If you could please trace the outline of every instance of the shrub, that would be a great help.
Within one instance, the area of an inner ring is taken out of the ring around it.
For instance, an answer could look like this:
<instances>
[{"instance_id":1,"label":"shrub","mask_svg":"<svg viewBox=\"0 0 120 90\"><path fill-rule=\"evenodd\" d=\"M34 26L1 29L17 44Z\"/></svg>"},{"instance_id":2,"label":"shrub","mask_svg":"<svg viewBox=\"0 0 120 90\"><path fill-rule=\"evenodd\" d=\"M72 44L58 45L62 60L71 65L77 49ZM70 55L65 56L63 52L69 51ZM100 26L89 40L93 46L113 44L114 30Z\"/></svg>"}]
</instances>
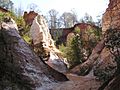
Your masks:
<instances>
[{"instance_id":1,"label":"shrub","mask_svg":"<svg viewBox=\"0 0 120 90\"><path fill-rule=\"evenodd\" d=\"M67 41L68 42L70 43L67 43L67 44L66 48L63 44L59 46L59 50L63 52L63 55L66 59L67 57L67 62L69 63L69 67L70 69L79 64L83 62L83 57L81 45L81 42L79 34L76 34L76 35Z\"/></svg>"},{"instance_id":2,"label":"shrub","mask_svg":"<svg viewBox=\"0 0 120 90\"><path fill-rule=\"evenodd\" d=\"M5 12L0 12L0 23L2 23L5 19L6 18L10 18L14 19L18 27L20 34L23 38L23 40L24 38L26 42L30 44L30 39L29 34L30 26L25 25L25 22L22 16L16 16L13 12L3 13Z\"/></svg>"},{"instance_id":3,"label":"shrub","mask_svg":"<svg viewBox=\"0 0 120 90\"><path fill-rule=\"evenodd\" d=\"M82 47L81 49L82 45L81 47L82 44L79 34L76 34L74 38L72 40L70 45L68 45L68 47L66 51L66 56L68 60L69 65L70 63L70 68L71 68L83 62L83 58Z\"/></svg>"},{"instance_id":4,"label":"shrub","mask_svg":"<svg viewBox=\"0 0 120 90\"><path fill-rule=\"evenodd\" d=\"M93 49L96 45L100 39L101 35L101 30L97 29L94 29L90 27L86 29L88 30L80 30L80 28L78 27L76 27L73 32L68 34L67 38L66 47L63 45L59 46L59 49L64 53L64 57L66 57L69 64L70 68L72 68L77 65L84 62L84 61L88 59L89 55L91 54Z\"/></svg>"}]
</instances>

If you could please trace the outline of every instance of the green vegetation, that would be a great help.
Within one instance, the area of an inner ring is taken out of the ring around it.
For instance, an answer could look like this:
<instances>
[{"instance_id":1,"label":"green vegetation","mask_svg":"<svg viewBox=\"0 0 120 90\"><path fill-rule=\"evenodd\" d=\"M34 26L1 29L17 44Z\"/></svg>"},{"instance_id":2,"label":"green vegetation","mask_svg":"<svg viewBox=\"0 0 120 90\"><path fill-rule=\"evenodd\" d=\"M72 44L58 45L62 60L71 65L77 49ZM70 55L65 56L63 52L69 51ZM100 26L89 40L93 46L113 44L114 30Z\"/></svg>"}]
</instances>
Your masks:
<instances>
[{"instance_id":1,"label":"green vegetation","mask_svg":"<svg viewBox=\"0 0 120 90\"><path fill-rule=\"evenodd\" d=\"M31 40L29 36L30 35L24 35L22 36L25 41L29 44L31 44Z\"/></svg>"},{"instance_id":2,"label":"green vegetation","mask_svg":"<svg viewBox=\"0 0 120 90\"><path fill-rule=\"evenodd\" d=\"M5 19L6 18L10 18L14 19L18 27L18 29L20 33L20 35L24 38L26 42L30 44L30 39L29 34L30 26L26 25L25 26L25 22L22 16L17 16L12 12L5 13L1 12L0 13L0 23L2 23Z\"/></svg>"},{"instance_id":3,"label":"green vegetation","mask_svg":"<svg viewBox=\"0 0 120 90\"><path fill-rule=\"evenodd\" d=\"M68 47L65 47L62 43L60 46L59 44L59 49L62 53L63 51L63 56L65 56L65 52L67 48Z\"/></svg>"},{"instance_id":4,"label":"green vegetation","mask_svg":"<svg viewBox=\"0 0 120 90\"><path fill-rule=\"evenodd\" d=\"M92 28L88 28L88 30L85 30L84 34L83 31L80 30L79 27L76 27L72 35L67 39L67 43L65 47L63 44L59 46L59 48L63 53L64 57L68 59L67 60L69 64L70 68L72 68L77 65L81 63L85 60L85 54L87 58L90 54L91 54L92 50L96 45L97 43L100 39L101 34L100 30L93 30ZM26 25L24 20L22 16L18 16L13 13L14 12L5 13L1 12L0 15L0 21L3 21L3 18L8 17L10 17L14 19L17 24L20 34L23 38L28 44L31 44L31 40L29 36L29 34L30 26L28 26ZM58 34L60 33L56 33L56 36L60 35ZM57 36L56 39L58 38Z\"/></svg>"},{"instance_id":5,"label":"green vegetation","mask_svg":"<svg viewBox=\"0 0 120 90\"><path fill-rule=\"evenodd\" d=\"M75 36L71 41L69 45L67 45L66 52L66 54L65 54L67 58L69 65L70 63L70 68L71 68L83 62L83 55L81 46L82 44L81 43L83 42L81 42L79 34L75 35Z\"/></svg>"},{"instance_id":6,"label":"green vegetation","mask_svg":"<svg viewBox=\"0 0 120 90\"><path fill-rule=\"evenodd\" d=\"M80 34L80 28L78 27L76 27L74 31L74 33L79 34Z\"/></svg>"},{"instance_id":7,"label":"green vegetation","mask_svg":"<svg viewBox=\"0 0 120 90\"><path fill-rule=\"evenodd\" d=\"M83 40L82 38L83 42L83 48L85 48L88 53L88 56L91 54L93 49L100 40L102 35L101 30L99 29L88 28L82 36L83 36Z\"/></svg>"},{"instance_id":8,"label":"green vegetation","mask_svg":"<svg viewBox=\"0 0 120 90\"><path fill-rule=\"evenodd\" d=\"M82 50L81 46L82 48L82 43L80 37L81 36L77 33L81 30L77 29L76 28L75 34L69 37L71 38L68 38L67 43L67 44L65 47L63 44L59 46L60 51L61 51L65 54L63 54L66 59L67 57L67 61L69 64L69 68L72 68L77 65L83 62L83 55Z\"/></svg>"},{"instance_id":9,"label":"green vegetation","mask_svg":"<svg viewBox=\"0 0 120 90\"><path fill-rule=\"evenodd\" d=\"M11 15L11 13L8 13L0 12L0 23L4 21L4 18L12 16Z\"/></svg>"},{"instance_id":10,"label":"green vegetation","mask_svg":"<svg viewBox=\"0 0 120 90\"><path fill-rule=\"evenodd\" d=\"M93 49L96 45L100 39L101 37L101 30L97 30L96 28L96 30L89 27L87 30L82 31L78 28L80 27L76 27L73 33L69 34L67 38L66 46L63 45L63 44L59 46L60 51L62 51L65 58L67 58L68 64L69 62L69 67L72 68L77 65L83 63L89 56L92 52Z\"/></svg>"},{"instance_id":11,"label":"green vegetation","mask_svg":"<svg viewBox=\"0 0 120 90\"><path fill-rule=\"evenodd\" d=\"M82 51L81 46L80 48L81 42L79 38L79 36L75 36L72 40L70 44L65 47L63 44L59 46L59 48L64 54L63 53L64 57L68 58L67 59L68 64L69 62L69 68L72 68L77 65L83 62L83 55L81 51Z\"/></svg>"}]
</instances>

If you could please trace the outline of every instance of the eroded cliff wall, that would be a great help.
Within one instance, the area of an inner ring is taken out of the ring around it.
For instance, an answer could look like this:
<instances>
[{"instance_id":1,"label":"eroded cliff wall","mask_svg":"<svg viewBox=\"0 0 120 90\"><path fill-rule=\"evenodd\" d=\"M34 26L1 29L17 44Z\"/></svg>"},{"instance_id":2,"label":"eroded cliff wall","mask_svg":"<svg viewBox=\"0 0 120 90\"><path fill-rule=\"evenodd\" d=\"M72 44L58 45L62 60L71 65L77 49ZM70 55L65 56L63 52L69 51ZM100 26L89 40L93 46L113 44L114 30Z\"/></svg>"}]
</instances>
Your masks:
<instances>
[{"instance_id":1,"label":"eroded cliff wall","mask_svg":"<svg viewBox=\"0 0 120 90\"><path fill-rule=\"evenodd\" d=\"M119 24L120 20L120 0L109 0L110 3L109 4L107 9L106 10L106 11L103 16L102 21L102 27L103 33L108 29L110 28L115 29L115 28L120 29L120 22Z\"/></svg>"},{"instance_id":2,"label":"eroded cliff wall","mask_svg":"<svg viewBox=\"0 0 120 90\"><path fill-rule=\"evenodd\" d=\"M47 90L45 88L49 88L51 87L45 85L49 84L54 83L61 81L65 81L67 80L66 76L54 70L42 61L33 51L29 46L21 37L18 33L18 28L17 30L16 24L13 20L9 19L11 20L5 20L8 22L4 22L1 24L0 31L0 90L37 90L35 89L39 87L41 88L42 86L45 87L41 89L38 90Z\"/></svg>"}]
</instances>

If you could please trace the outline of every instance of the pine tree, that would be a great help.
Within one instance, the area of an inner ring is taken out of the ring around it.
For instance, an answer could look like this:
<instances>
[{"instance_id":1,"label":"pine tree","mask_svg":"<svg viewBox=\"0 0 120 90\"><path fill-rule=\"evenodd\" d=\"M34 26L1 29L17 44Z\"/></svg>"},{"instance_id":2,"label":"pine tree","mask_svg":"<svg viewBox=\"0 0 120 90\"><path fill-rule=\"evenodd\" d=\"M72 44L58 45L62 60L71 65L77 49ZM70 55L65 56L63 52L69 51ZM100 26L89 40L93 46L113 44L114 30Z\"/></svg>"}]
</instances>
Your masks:
<instances>
[{"instance_id":1,"label":"pine tree","mask_svg":"<svg viewBox=\"0 0 120 90\"><path fill-rule=\"evenodd\" d=\"M73 39L69 42L69 46L68 44L67 47L65 54L66 52L66 56L69 64L70 64L70 68L72 68L77 65L83 62L83 58L82 49L82 43L80 37L79 33L78 35L77 33L74 38L73 36Z\"/></svg>"}]
</instances>

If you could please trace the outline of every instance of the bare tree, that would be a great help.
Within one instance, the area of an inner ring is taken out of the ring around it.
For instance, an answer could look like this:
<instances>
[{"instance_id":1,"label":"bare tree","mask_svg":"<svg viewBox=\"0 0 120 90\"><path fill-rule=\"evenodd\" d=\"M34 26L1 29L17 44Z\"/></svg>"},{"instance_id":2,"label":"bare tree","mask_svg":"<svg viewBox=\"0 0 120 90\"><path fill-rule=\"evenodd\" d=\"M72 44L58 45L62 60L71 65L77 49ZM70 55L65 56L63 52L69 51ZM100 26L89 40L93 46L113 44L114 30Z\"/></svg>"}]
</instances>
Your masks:
<instances>
[{"instance_id":1,"label":"bare tree","mask_svg":"<svg viewBox=\"0 0 120 90\"><path fill-rule=\"evenodd\" d=\"M97 22L96 20L95 25L101 28L102 26L102 17L103 16L99 15L95 18L97 18Z\"/></svg>"},{"instance_id":2,"label":"bare tree","mask_svg":"<svg viewBox=\"0 0 120 90\"><path fill-rule=\"evenodd\" d=\"M84 19L80 19L83 20L84 23L94 24L94 22L92 16L91 16L87 13L86 12L83 18Z\"/></svg>"},{"instance_id":3,"label":"bare tree","mask_svg":"<svg viewBox=\"0 0 120 90\"><path fill-rule=\"evenodd\" d=\"M12 10L13 9L13 5L14 3L10 0L0 0L0 6L6 9Z\"/></svg>"},{"instance_id":4,"label":"bare tree","mask_svg":"<svg viewBox=\"0 0 120 90\"><path fill-rule=\"evenodd\" d=\"M31 11L35 11L35 9L39 6L34 3L32 3L28 5L27 8Z\"/></svg>"},{"instance_id":5,"label":"bare tree","mask_svg":"<svg viewBox=\"0 0 120 90\"><path fill-rule=\"evenodd\" d=\"M22 15L24 11L22 8L21 3L20 3L18 8L17 8L16 12L18 16L22 16Z\"/></svg>"},{"instance_id":6,"label":"bare tree","mask_svg":"<svg viewBox=\"0 0 120 90\"><path fill-rule=\"evenodd\" d=\"M49 10L48 14L49 12L49 27L52 29L56 29L57 28L58 18L58 12L54 9L50 9L52 10Z\"/></svg>"},{"instance_id":7,"label":"bare tree","mask_svg":"<svg viewBox=\"0 0 120 90\"><path fill-rule=\"evenodd\" d=\"M70 13L72 12L64 12L60 18L62 22L64 27L66 28L71 27L77 22L77 16L74 12Z\"/></svg>"}]
</instances>

